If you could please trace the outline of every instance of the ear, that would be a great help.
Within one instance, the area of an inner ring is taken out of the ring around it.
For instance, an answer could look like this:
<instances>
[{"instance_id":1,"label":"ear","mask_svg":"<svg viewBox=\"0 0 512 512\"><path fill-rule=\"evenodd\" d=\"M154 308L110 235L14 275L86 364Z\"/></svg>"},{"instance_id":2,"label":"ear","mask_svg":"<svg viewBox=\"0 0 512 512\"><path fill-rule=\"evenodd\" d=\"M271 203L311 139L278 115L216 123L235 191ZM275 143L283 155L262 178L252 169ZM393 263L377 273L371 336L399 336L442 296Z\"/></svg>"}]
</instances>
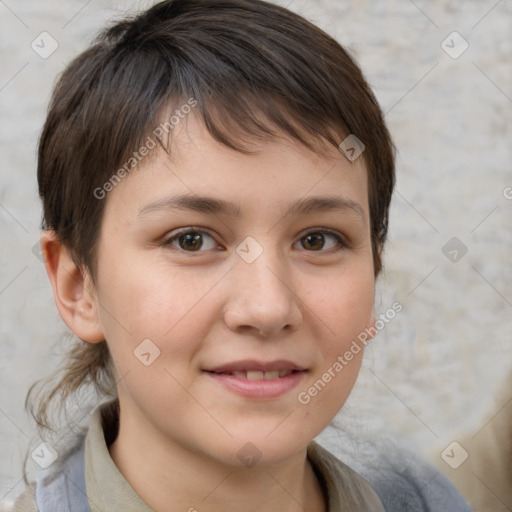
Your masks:
<instances>
[{"instance_id":1,"label":"ear","mask_svg":"<svg viewBox=\"0 0 512 512\"><path fill-rule=\"evenodd\" d=\"M46 268L52 287L56 305L63 320L76 336L85 341L92 343L104 341L105 337L99 323L98 304L94 287L88 273L83 273L73 261L69 252L60 241L54 231L46 230L41 234L40 241Z\"/></svg>"}]
</instances>

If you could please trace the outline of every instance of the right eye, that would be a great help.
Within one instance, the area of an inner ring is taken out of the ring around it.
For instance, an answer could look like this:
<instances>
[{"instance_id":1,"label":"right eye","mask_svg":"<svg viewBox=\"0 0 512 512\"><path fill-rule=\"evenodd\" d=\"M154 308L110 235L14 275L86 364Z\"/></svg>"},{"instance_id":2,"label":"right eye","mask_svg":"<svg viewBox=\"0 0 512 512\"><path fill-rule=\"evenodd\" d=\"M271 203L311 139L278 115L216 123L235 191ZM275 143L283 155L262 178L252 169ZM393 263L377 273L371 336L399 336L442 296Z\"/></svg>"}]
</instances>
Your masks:
<instances>
[{"instance_id":1,"label":"right eye","mask_svg":"<svg viewBox=\"0 0 512 512\"><path fill-rule=\"evenodd\" d=\"M180 250L187 252L202 252L202 250L215 249L217 245L214 239L206 232L198 229L186 228L173 235L166 238L161 244L165 246L173 246Z\"/></svg>"}]
</instances>

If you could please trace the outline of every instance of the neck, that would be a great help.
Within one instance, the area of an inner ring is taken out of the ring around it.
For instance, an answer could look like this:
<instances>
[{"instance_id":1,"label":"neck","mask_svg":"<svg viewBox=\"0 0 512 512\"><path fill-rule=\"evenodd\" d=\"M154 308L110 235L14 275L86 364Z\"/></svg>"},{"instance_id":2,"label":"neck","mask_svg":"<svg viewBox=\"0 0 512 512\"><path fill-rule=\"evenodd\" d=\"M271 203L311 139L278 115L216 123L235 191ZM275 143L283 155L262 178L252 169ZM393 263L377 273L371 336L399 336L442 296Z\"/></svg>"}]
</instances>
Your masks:
<instances>
[{"instance_id":1,"label":"neck","mask_svg":"<svg viewBox=\"0 0 512 512\"><path fill-rule=\"evenodd\" d=\"M110 455L120 472L146 504L155 511L178 512L199 512L204 509L213 512L222 512L233 509L236 503L237 512L264 512L276 510L283 512L326 512L326 507L322 490L307 455L306 449L277 465L250 468L227 466L218 461L171 442L156 431L145 432L144 443L140 442L140 424L137 429L130 418L121 418L118 436L109 448Z\"/></svg>"}]
</instances>

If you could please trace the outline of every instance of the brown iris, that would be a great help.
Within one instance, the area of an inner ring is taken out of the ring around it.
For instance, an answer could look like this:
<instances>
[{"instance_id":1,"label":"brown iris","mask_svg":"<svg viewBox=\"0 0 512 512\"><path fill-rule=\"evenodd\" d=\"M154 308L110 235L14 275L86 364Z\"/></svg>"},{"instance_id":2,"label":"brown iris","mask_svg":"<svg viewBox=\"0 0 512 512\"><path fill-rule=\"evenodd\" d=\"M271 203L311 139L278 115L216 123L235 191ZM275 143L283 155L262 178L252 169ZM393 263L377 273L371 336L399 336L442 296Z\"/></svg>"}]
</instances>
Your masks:
<instances>
[{"instance_id":1,"label":"brown iris","mask_svg":"<svg viewBox=\"0 0 512 512\"><path fill-rule=\"evenodd\" d=\"M202 244L202 235L198 233L187 233L179 237L179 244L181 248L191 250L197 250L201 248Z\"/></svg>"},{"instance_id":2,"label":"brown iris","mask_svg":"<svg viewBox=\"0 0 512 512\"><path fill-rule=\"evenodd\" d=\"M324 239L324 235L319 233L313 233L305 236L302 240L303 240L302 244L304 248L314 250L319 250L323 248L325 242Z\"/></svg>"}]
</instances>

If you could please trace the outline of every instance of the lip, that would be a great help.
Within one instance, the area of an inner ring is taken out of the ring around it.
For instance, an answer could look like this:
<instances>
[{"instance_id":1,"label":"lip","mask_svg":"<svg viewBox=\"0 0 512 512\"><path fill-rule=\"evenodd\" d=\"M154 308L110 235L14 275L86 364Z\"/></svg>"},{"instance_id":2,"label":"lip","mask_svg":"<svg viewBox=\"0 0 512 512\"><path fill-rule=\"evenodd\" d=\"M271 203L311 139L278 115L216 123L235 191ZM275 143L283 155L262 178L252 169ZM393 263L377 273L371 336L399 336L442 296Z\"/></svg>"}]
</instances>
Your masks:
<instances>
[{"instance_id":1,"label":"lip","mask_svg":"<svg viewBox=\"0 0 512 512\"><path fill-rule=\"evenodd\" d=\"M268 380L264 379L254 381L228 374L204 371L205 375L211 378L229 391L246 398L261 399L266 399L275 398L283 395L299 385L308 371L305 370L301 371L296 371L286 376Z\"/></svg>"},{"instance_id":2,"label":"lip","mask_svg":"<svg viewBox=\"0 0 512 512\"><path fill-rule=\"evenodd\" d=\"M216 367L205 369L204 371L220 373L239 371L246 371L250 370L267 372L268 371L285 370L304 371L306 368L291 361L282 359L273 361L266 362L255 360L242 360L221 365Z\"/></svg>"},{"instance_id":3,"label":"lip","mask_svg":"<svg viewBox=\"0 0 512 512\"><path fill-rule=\"evenodd\" d=\"M228 363L208 370L203 370L204 374L231 392L246 398L261 399L269 399L281 396L298 386L309 370L296 363L286 360L280 360L265 362L254 360L245 360ZM227 372L251 371L249 370L265 372L280 370L288 370L293 372L288 375L272 379L249 380L249 379L230 374Z\"/></svg>"}]
</instances>

